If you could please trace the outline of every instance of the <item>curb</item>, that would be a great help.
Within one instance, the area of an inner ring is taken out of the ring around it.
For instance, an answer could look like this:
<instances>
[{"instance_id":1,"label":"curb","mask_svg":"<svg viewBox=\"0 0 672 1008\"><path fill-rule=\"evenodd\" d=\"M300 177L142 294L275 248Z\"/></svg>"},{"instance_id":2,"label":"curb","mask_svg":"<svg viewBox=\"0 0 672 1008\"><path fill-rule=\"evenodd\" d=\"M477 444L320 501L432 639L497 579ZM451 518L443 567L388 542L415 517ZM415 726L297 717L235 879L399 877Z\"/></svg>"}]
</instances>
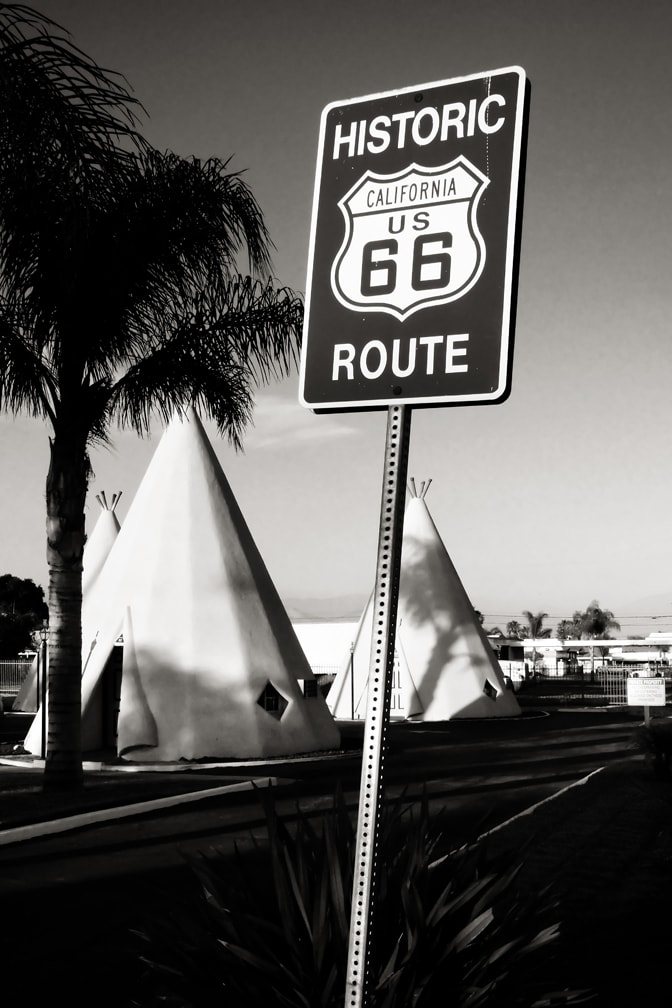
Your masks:
<instances>
[{"instance_id":1,"label":"curb","mask_svg":"<svg viewBox=\"0 0 672 1008\"><path fill-rule=\"evenodd\" d=\"M267 778L264 782L256 781L248 781L172 796L78 814L45 822L10 828L0 832L0 847L23 841L73 830L95 823L119 819L227 794L256 788L277 786L280 782L277 778Z\"/></svg>"},{"instance_id":2,"label":"curb","mask_svg":"<svg viewBox=\"0 0 672 1008\"><path fill-rule=\"evenodd\" d=\"M107 773L139 773L149 772L176 773L190 771L207 771L220 769L253 768L263 766L274 766L313 761L318 757L321 761L341 759L345 757L358 756L361 752L361 748L342 751L278 757L261 758L242 760L222 760L203 763L184 762L171 764L165 763L109 763L103 760L84 760L82 766L84 771L103 771ZM10 756L0 756L0 765L14 768L44 770L45 760L39 757Z\"/></svg>"},{"instance_id":3,"label":"curb","mask_svg":"<svg viewBox=\"0 0 672 1008\"><path fill-rule=\"evenodd\" d=\"M577 787L585 785L596 775L604 771L606 767L599 767L580 780L575 781L556 792L544 798L486 831L478 835L473 842L474 847L496 834L506 829L523 818L533 815L536 810L551 803L560 798ZM440 858L435 864L438 864L452 855L448 854Z\"/></svg>"},{"instance_id":4,"label":"curb","mask_svg":"<svg viewBox=\"0 0 672 1008\"><path fill-rule=\"evenodd\" d=\"M606 767L599 767L584 777L551 794L501 823L486 831L478 836L476 842L480 842L513 824L524 817L532 815L538 809L556 800L575 788L586 784L596 775L604 771Z\"/></svg>"}]
</instances>

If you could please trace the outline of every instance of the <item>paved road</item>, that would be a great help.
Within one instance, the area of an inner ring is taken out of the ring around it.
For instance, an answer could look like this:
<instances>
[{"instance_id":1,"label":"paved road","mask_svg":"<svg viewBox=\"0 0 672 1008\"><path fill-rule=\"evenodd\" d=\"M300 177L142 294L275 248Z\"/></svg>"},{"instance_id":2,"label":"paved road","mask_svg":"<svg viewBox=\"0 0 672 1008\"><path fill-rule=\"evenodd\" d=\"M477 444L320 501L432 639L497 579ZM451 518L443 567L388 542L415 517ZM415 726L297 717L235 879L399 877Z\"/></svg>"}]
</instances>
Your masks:
<instances>
[{"instance_id":1,"label":"paved road","mask_svg":"<svg viewBox=\"0 0 672 1008\"><path fill-rule=\"evenodd\" d=\"M390 750L386 761L385 798L417 797L425 790L433 809L446 809L456 845L496 825L609 762L624 755L632 737L634 721L623 712L558 710L541 717L527 717L514 721L429 724L392 724L389 732ZM72 833L32 840L0 851L0 894L4 898L98 880L145 877L184 868L184 853L211 848L232 850L234 844L264 837L264 816L257 794L243 791L140 817L92 825ZM335 758L310 760L256 768L262 782L266 773L280 779L275 791L280 814L291 817L298 801L303 811L318 812L330 804L336 782L341 785L348 805L356 817L361 759L357 752ZM240 766L208 775L208 783L217 786L242 773ZM361 724L344 728L346 738L362 730Z\"/></svg>"}]
</instances>

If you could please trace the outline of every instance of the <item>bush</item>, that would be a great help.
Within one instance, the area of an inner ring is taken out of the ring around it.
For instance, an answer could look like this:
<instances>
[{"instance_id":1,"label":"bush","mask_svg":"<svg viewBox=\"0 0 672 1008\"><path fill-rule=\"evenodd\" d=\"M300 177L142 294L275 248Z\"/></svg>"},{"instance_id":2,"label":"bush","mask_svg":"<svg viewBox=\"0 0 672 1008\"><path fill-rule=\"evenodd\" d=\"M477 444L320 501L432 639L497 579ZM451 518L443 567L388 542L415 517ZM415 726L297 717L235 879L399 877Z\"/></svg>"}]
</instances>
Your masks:
<instances>
[{"instance_id":1,"label":"bush","mask_svg":"<svg viewBox=\"0 0 672 1008\"><path fill-rule=\"evenodd\" d=\"M672 737L672 719L661 718L651 720L648 725L642 725L635 731L635 743L641 752L645 754L652 765L655 775L666 778L671 777Z\"/></svg>"},{"instance_id":2,"label":"bush","mask_svg":"<svg viewBox=\"0 0 672 1008\"><path fill-rule=\"evenodd\" d=\"M263 795L269 842L232 858L215 851L189 859L201 887L167 919L147 921L134 933L142 944L145 969L135 1003L146 1008L156 1004L197 1008L219 1004L232 1008L343 1008L356 832L343 798L337 791L331 809L314 819L298 808L294 822L280 818L271 797ZM371 1005L377 1008L431 1008L442 1003L457 1008L512 1008L579 1003L583 992L557 991L550 973L558 930L554 904L541 892L533 904L521 898L516 887L517 868L499 868L485 863L484 856L474 844L452 852L439 818L431 819L426 801L411 806L399 801L384 811L381 824L376 909L374 919L375 946L371 951Z\"/></svg>"}]
</instances>

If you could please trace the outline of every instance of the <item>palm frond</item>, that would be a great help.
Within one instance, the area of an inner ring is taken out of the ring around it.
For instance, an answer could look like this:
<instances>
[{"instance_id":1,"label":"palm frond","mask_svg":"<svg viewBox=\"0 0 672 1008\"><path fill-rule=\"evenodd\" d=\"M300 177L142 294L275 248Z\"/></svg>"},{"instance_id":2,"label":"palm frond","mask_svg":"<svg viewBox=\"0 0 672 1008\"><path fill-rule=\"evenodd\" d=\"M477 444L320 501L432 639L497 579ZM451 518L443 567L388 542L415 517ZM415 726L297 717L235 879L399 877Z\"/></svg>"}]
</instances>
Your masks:
<instances>
[{"instance_id":1,"label":"palm frond","mask_svg":"<svg viewBox=\"0 0 672 1008\"><path fill-rule=\"evenodd\" d=\"M56 398L56 382L48 363L34 345L25 339L25 330L18 311L9 307L4 299L0 298L0 409L15 414L24 410L34 417L49 417L53 423Z\"/></svg>"},{"instance_id":2,"label":"palm frond","mask_svg":"<svg viewBox=\"0 0 672 1008\"><path fill-rule=\"evenodd\" d=\"M21 226L5 245L6 271L18 296L29 290L34 325L79 345L94 382L163 345L167 335L191 315L193 331L229 316L227 339L237 326L242 336L234 343L239 349L246 337L242 330L245 310L254 311L253 328L267 334L289 324L293 344L298 345L302 306L294 293L274 291L273 283L239 277L236 262L242 249L248 248L256 268L267 266L269 242L261 213L251 194L237 177L226 173L226 163L183 158L150 150L136 160L133 172L109 170L105 194L60 211L46 229L44 215L32 227L29 208ZM281 373L297 355L276 339L268 346L271 356L278 356ZM255 363L258 378L265 380L276 371L269 363L261 340ZM58 356L62 348L55 342L53 353Z\"/></svg>"},{"instance_id":3,"label":"palm frond","mask_svg":"<svg viewBox=\"0 0 672 1008\"><path fill-rule=\"evenodd\" d=\"M215 421L220 432L237 447L241 447L243 431L252 418L254 385L288 373L297 359L304 306L297 294L287 288L275 289L270 281L266 284L238 276L224 287L217 298L204 296L189 310L185 304L172 305L174 314L165 313L166 332L157 331L158 318L143 339L139 332L131 344L135 358L111 385L106 417L116 416L122 426L128 426L140 433L146 432L154 414L166 422L176 410L193 404L201 414ZM185 313L184 317L177 315L178 309Z\"/></svg>"},{"instance_id":4,"label":"palm frond","mask_svg":"<svg viewBox=\"0 0 672 1008\"><path fill-rule=\"evenodd\" d=\"M299 295L289 288L275 288L270 280L264 285L249 278L237 276L231 280L225 290L219 306L213 305L214 316L210 326L210 332L217 345L235 360L246 366L257 381L265 382L288 373L297 362L301 342L303 315L303 302Z\"/></svg>"},{"instance_id":5,"label":"palm frond","mask_svg":"<svg viewBox=\"0 0 672 1008\"><path fill-rule=\"evenodd\" d=\"M242 433L251 419L253 402L248 376L242 368L217 360L205 351L196 357L176 343L170 343L128 368L111 389L106 405L105 422L115 416L121 427L129 427L142 435L149 430L152 418L158 416L165 425L175 413L192 405L200 415L213 419L221 432L237 448L242 447Z\"/></svg>"},{"instance_id":6,"label":"palm frond","mask_svg":"<svg viewBox=\"0 0 672 1008\"><path fill-rule=\"evenodd\" d=\"M265 274L270 268L270 241L261 211L251 192L236 173L227 172L228 163L213 158L203 162L196 158L183 158L171 153L147 149L136 157L133 173L117 186L115 205L108 207L97 241L100 253L109 248L118 261L123 287L132 297L132 302L162 307L169 296L193 296L193 292L212 286L220 287L237 270L236 259L246 249L254 273Z\"/></svg>"},{"instance_id":7,"label":"palm frond","mask_svg":"<svg viewBox=\"0 0 672 1008\"><path fill-rule=\"evenodd\" d=\"M103 69L73 45L58 24L24 5L0 5L0 91L3 99L0 120L0 291L10 305L21 308L24 326L35 346L43 348L58 337L77 344L80 333L63 333L70 320L62 308L82 293L77 288L77 258L88 261L90 221L109 203L110 195L120 189L120 179L130 172L146 143L135 130L138 102L130 94L121 77ZM49 353L55 363L60 348L52 346Z\"/></svg>"},{"instance_id":8,"label":"palm frond","mask_svg":"<svg viewBox=\"0 0 672 1008\"><path fill-rule=\"evenodd\" d=\"M144 143L136 130L138 102L130 93L121 75L103 69L74 45L60 25L27 6L2 4L0 8L0 86L3 96L3 127L0 131L0 167L23 167L31 179L51 172L56 166L75 180L87 169L101 170L108 156L125 156L119 140L129 141L134 145Z\"/></svg>"}]
</instances>

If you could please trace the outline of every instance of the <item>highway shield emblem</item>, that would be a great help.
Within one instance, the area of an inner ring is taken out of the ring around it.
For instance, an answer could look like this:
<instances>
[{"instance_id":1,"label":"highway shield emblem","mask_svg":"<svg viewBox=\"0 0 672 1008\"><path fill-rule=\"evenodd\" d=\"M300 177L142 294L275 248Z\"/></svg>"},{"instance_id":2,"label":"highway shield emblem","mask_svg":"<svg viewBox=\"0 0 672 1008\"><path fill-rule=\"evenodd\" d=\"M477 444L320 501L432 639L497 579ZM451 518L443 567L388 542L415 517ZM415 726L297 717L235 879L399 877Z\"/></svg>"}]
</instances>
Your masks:
<instances>
[{"instance_id":1,"label":"highway shield emblem","mask_svg":"<svg viewBox=\"0 0 672 1008\"><path fill-rule=\"evenodd\" d=\"M331 288L338 301L348 309L385 312L401 320L428 306L445 304L459 299L476 284L485 266L486 248L476 220L479 199L489 182L488 177L461 155L449 164L427 169L414 163L399 173L387 175L367 171L338 203L345 219L345 237L331 269Z\"/></svg>"}]
</instances>

